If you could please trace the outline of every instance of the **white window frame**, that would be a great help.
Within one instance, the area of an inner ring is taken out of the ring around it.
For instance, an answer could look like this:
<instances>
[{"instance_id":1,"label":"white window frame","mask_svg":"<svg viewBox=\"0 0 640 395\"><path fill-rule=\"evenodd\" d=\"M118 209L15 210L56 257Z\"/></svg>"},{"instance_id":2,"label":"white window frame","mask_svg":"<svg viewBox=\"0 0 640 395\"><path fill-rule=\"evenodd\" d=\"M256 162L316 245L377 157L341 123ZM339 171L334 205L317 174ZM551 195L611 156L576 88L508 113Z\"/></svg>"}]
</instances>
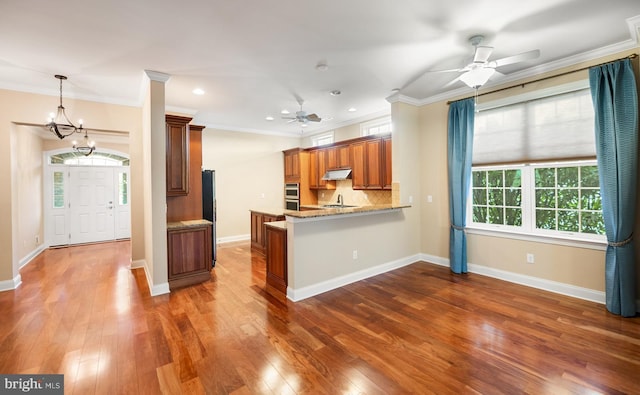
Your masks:
<instances>
[{"instance_id":1,"label":"white window frame","mask_svg":"<svg viewBox=\"0 0 640 395\"><path fill-rule=\"evenodd\" d=\"M331 132L319 134L314 136L311 136L311 142L313 147L324 145L331 144L335 142L335 135L334 131L329 131Z\"/></svg>"},{"instance_id":2,"label":"white window frame","mask_svg":"<svg viewBox=\"0 0 640 395\"><path fill-rule=\"evenodd\" d=\"M536 168L555 167L590 166L597 165L596 160L550 162L544 162L527 164L482 166L475 166L471 170L503 170L520 169L522 190L521 204L522 212L522 226L514 226L473 222L472 200L473 200L472 182L470 182L466 211L467 219L467 227L468 233L511 238L521 240L582 247L602 250L606 249L607 241L605 235L542 229L537 229L535 225L535 181L534 172Z\"/></svg>"},{"instance_id":3,"label":"white window frame","mask_svg":"<svg viewBox=\"0 0 640 395\"><path fill-rule=\"evenodd\" d=\"M390 116L360 123L360 132L361 136L366 136L378 134L384 134L393 132L393 127L392 120ZM388 130L379 131L381 127L386 127L388 124Z\"/></svg>"}]
</instances>

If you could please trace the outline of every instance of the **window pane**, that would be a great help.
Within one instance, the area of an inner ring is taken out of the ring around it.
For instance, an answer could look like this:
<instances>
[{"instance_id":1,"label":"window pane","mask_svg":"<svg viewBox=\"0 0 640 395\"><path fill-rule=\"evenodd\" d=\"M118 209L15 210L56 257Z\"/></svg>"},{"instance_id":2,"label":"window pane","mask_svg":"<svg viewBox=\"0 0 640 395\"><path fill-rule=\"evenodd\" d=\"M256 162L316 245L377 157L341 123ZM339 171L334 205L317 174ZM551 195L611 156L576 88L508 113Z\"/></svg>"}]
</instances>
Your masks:
<instances>
[{"instance_id":1,"label":"window pane","mask_svg":"<svg viewBox=\"0 0 640 395\"><path fill-rule=\"evenodd\" d=\"M536 228L542 229L546 229L555 230L556 228L556 220L555 216L556 210L552 210L536 209Z\"/></svg>"},{"instance_id":2,"label":"window pane","mask_svg":"<svg viewBox=\"0 0 640 395\"><path fill-rule=\"evenodd\" d=\"M488 205L493 206L503 206L504 204L503 193L503 189L490 189L489 192L488 201Z\"/></svg>"},{"instance_id":3,"label":"window pane","mask_svg":"<svg viewBox=\"0 0 640 395\"><path fill-rule=\"evenodd\" d=\"M122 205L127 205L128 203L128 180L127 173L123 172L119 173L119 204Z\"/></svg>"},{"instance_id":4,"label":"window pane","mask_svg":"<svg viewBox=\"0 0 640 395\"><path fill-rule=\"evenodd\" d=\"M521 187L521 174L520 170L507 170L504 172L505 176L505 186L510 187Z\"/></svg>"},{"instance_id":5,"label":"window pane","mask_svg":"<svg viewBox=\"0 0 640 395\"><path fill-rule=\"evenodd\" d=\"M521 189L507 189L509 190L505 190L505 206L518 206L518 208L521 204Z\"/></svg>"},{"instance_id":6,"label":"window pane","mask_svg":"<svg viewBox=\"0 0 640 395\"><path fill-rule=\"evenodd\" d=\"M558 185L560 187L578 187L578 167L561 167L557 169Z\"/></svg>"},{"instance_id":7,"label":"window pane","mask_svg":"<svg viewBox=\"0 0 640 395\"><path fill-rule=\"evenodd\" d=\"M579 209L579 193L577 189L558 189L558 208L571 209Z\"/></svg>"},{"instance_id":8,"label":"window pane","mask_svg":"<svg viewBox=\"0 0 640 395\"><path fill-rule=\"evenodd\" d=\"M585 233L600 234L605 234L604 222L603 217L601 212L586 212L582 214L581 229L580 231Z\"/></svg>"},{"instance_id":9,"label":"window pane","mask_svg":"<svg viewBox=\"0 0 640 395\"><path fill-rule=\"evenodd\" d=\"M586 210L595 210L602 211L602 205L600 193L600 189L582 189L581 205L581 209Z\"/></svg>"},{"instance_id":10,"label":"window pane","mask_svg":"<svg viewBox=\"0 0 640 395\"><path fill-rule=\"evenodd\" d=\"M503 185L503 171L499 170L495 171L489 171L488 174L488 185L491 187L502 187Z\"/></svg>"},{"instance_id":11,"label":"window pane","mask_svg":"<svg viewBox=\"0 0 640 395\"><path fill-rule=\"evenodd\" d=\"M581 169L581 187L599 187L599 183L598 172L597 166L582 166Z\"/></svg>"},{"instance_id":12,"label":"window pane","mask_svg":"<svg viewBox=\"0 0 640 395\"><path fill-rule=\"evenodd\" d=\"M563 231L579 232L579 218L578 211L570 210L558 210L558 230Z\"/></svg>"},{"instance_id":13,"label":"window pane","mask_svg":"<svg viewBox=\"0 0 640 395\"><path fill-rule=\"evenodd\" d=\"M535 187L555 187L555 168L539 168L535 170Z\"/></svg>"},{"instance_id":14,"label":"window pane","mask_svg":"<svg viewBox=\"0 0 640 395\"><path fill-rule=\"evenodd\" d=\"M53 208L64 208L64 172L60 171L55 171L53 174Z\"/></svg>"},{"instance_id":15,"label":"window pane","mask_svg":"<svg viewBox=\"0 0 640 395\"><path fill-rule=\"evenodd\" d=\"M479 205L485 205L487 204L487 200L486 193L488 191L484 188L473 189L473 203Z\"/></svg>"},{"instance_id":16,"label":"window pane","mask_svg":"<svg viewBox=\"0 0 640 395\"><path fill-rule=\"evenodd\" d=\"M518 208L506 208L505 211L505 225L516 226L522 226L522 210Z\"/></svg>"},{"instance_id":17,"label":"window pane","mask_svg":"<svg viewBox=\"0 0 640 395\"><path fill-rule=\"evenodd\" d=\"M555 195L555 189L537 189L536 192L536 207L549 208L556 208Z\"/></svg>"},{"instance_id":18,"label":"window pane","mask_svg":"<svg viewBox=\"0 0 640 395\"><path fill-rule=\"evenodd\" d=\"M503 208L499 207L489 207L488 216L488 223L493 224L504 224Z\"/></svg>"},{"instance_id":19,"label":"window pane","mask_svg":"<svg viewBox=\"0 0 640 395\"><path fill-rule=\"evenodd\" d=\"M487 186L486 181L486 172L484 171L474 171L473 174L473 187L485 187Z\"/></svg>"},{"instance_id":20,"label":"window pane","mask_svg":"<svg viewBox=\"0 0 640 395\"><path fill-rule=\"evenodd\" d=\"M487 221L487 208L483 206L474 206L473 209L473 222L484 223L488 222Z\"/></svg>"}]
</instances>

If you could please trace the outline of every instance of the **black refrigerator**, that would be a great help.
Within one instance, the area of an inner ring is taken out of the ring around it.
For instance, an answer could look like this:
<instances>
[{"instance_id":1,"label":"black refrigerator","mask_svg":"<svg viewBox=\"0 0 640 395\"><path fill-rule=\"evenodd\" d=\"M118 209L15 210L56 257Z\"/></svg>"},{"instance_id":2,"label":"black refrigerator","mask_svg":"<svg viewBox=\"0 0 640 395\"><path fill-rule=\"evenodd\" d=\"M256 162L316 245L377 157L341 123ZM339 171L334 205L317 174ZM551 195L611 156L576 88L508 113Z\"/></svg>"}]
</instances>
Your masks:
<instances>
[{"instance_id":1,"label":"black refrigerator","mask_svg":"<svg viewBox=\"0 0 640 395\"><path fill-rule=\"evenodd\" d=\"M215 176L215 170L202 170L202 188L203 210L203 219L209 220L213 223L212 230L212 267L215 267L216 261L216 199Z\"/></svg>"}]
</instances>

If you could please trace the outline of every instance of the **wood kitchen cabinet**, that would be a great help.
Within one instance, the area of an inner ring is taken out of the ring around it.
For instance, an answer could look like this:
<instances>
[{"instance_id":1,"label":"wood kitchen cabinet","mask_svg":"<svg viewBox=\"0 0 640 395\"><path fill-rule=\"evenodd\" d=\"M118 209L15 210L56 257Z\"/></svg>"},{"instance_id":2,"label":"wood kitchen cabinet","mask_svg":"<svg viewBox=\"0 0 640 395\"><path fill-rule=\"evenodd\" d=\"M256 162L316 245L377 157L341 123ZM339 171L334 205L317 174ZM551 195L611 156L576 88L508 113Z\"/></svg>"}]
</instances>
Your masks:
<instances>
[{"instance_id":1,"label":"wood kitchen cabinet","mask_svg":"<svg viewBox=\"0 0 640 395\"><path fill-rule=\"evenodd\" d=\"M284 302L286 298L288 278L287 243L287 234L286 223L282 221L268 223L265 225L266 245L266 291L279 300Z\"/></svg>"},{"instance_id":2,"label":"wood kitchen cabinet","mask_svg":"<svg viewBox=\"0 0 640 395\"><path fill-rule=\"evenodd\" d=\"M189 191L189 123L192 118L170 115L165 115L166 125L166 180L167 196L181 196L188 195Z\"/></svg>"},{"instance_id":3,"label":"wood kitchen cabinet","mask_svg":"<svg viewBox=\"0 0 640 395\"><path fill-rule=\"evenodd\" d=\"M327 163L328 149L323 148L310 151L309 156L309 189L336 189L335 181L321 180L327 170Z\"/></svg>"},{"instance_id":4,"label":"wood kitchen cabinet","mask_svg":"<svg viewBox=\"0 0 640 395\"><path fill-rule=\"evenodd\" d=\"M301 176L301 163L300 159L301 153L301 148L295 148L288 150L284 151L284 157L285 183L299 183Z\"/></svg>"},{"instance_id":5,"label":"wood kitchen cabinet","mask_svg":"<svg viewBox=\"0 0 640 395\"><path fill-rule=\"evenodd\" d=\"M382 153L383 171L383 189L392 189L392 140L391 135L382 139L383 149Z\"/></svg>"},{"instance_id":6,"label":"wood kitchen cabinet","mask_svg":"<svg viewBox=\"0 0 640 395\"><path fill-rule=\"evenodd\" d=\"M170 289L199 283L210 279L210 271L212 267L212 226L211 222L204 220L194 220L169 223L167 225L168 267L168 277Z\"/></svg>"},{"instance_id":7,"label":"wood kitchen cabinet","mask_svg":"<svg viewBox=\"0 0 640 395\"><path fill-rule=\"evenodd\" d=\"M383 177L382 158L383 146L382 139L376 138L377 139L363 141L351 144L352 157L352 183L353 189L383 189Z\"/></svg>"},{"instance_id":8,"label":"wood kitchen cabinet","mask_svg":"<svg viewBox=\"0 0 640 395\"><path fill-rule=\"evenodd\" d=\"M327 148L327 170L331 170L349 168L351 167L351 162L350 145L339 145L333 147Z\"/></svg>"},{"instance_id":9,"label":"wood kitchen cabinet","mask_svg":"<svg viewBox=\"0 0 640 395\"><path fill-rule=\"evenodd\" d=\"M251 250L259 253L264 254L266 250L266 237L264 224L270 222L285 220L285 215L278 213L271 213L251 210Z\"/></svg>"}]
</instances>

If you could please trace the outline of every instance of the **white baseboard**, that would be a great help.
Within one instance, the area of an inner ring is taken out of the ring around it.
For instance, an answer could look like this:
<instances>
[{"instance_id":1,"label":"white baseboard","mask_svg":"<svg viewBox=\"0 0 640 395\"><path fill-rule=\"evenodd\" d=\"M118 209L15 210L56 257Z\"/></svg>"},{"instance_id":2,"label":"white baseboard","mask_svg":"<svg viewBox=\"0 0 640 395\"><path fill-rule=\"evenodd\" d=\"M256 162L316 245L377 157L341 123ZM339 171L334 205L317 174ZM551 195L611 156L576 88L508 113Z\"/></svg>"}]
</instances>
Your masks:
<instances>
[{"instance_id":1,"label":"white baseboard","mask_svg":"<svg viewBox=\"0 0 640 395\"><path fill-rule=\"evenodd\" d=\"M606 303L605 293L603 292L554 281L515 273L475 264L468 263L468 272L479 274L498 279L543 290L594 302L602 304ZM420 254L422 260L428 262L449 267L449 259L425 254Z\"/></svg>"},{"instance_id":2,"label":"white baseboard","mask_svg":"<svg viewBox=\"0 0 640 395\"><path fill-rule=\"evenodd\" d=\"M28 254L19 261L19 269L23 268L42 252L46 249L46 245L42 244Z\"/></svg>"},{"instance_id":3,"label":"white baseboard","mask_svg":"<svg viewBox=\"0 0 640 395\"><path fill-rule=\"evenodd\" d=\"M20 286L22 282L21 279L21 275L19 274L11 280L0 281L0 292L14 290Z\"/></svg>"},{"instance_id":4,"label":"white baseboard","mask_svg":"<svg viewBox=\"0 0 640 395\"><path fill-rule=\"evenodd\" d=\"M419 260L419 255L414 255L366 269L308 286L299 289L287 288L287 298L295 302L341 287L367 278L371 277L409 265Z\"/></svg>"},{"instance_id":5,"label":"white baseboard","mask_svg":"<svg viewBox=\"0 0 640 395\"><path fill-rule=\"evenodd\" d=\"M250 234L246 234L244 235L238 235L225 237L217 238L216 240L217 244L221 244L233 242L243 241L250 240Z\"/></svg>"},{"instance_id":6,"label":"white baseboard","mask_svg":"<svg viewBox=\"0 0 640 395\"><path fill-rule=\"evenodd\" d=\"M156 296L164 294L170 293L169 285L168 282L163 283L154 285L152 280L150 274L146 260L143 259L141 260L132 261L130 265L131 269L143 269L145 274L146 279L147 281L151 296Z\"/></svg>"}]
</instances>

